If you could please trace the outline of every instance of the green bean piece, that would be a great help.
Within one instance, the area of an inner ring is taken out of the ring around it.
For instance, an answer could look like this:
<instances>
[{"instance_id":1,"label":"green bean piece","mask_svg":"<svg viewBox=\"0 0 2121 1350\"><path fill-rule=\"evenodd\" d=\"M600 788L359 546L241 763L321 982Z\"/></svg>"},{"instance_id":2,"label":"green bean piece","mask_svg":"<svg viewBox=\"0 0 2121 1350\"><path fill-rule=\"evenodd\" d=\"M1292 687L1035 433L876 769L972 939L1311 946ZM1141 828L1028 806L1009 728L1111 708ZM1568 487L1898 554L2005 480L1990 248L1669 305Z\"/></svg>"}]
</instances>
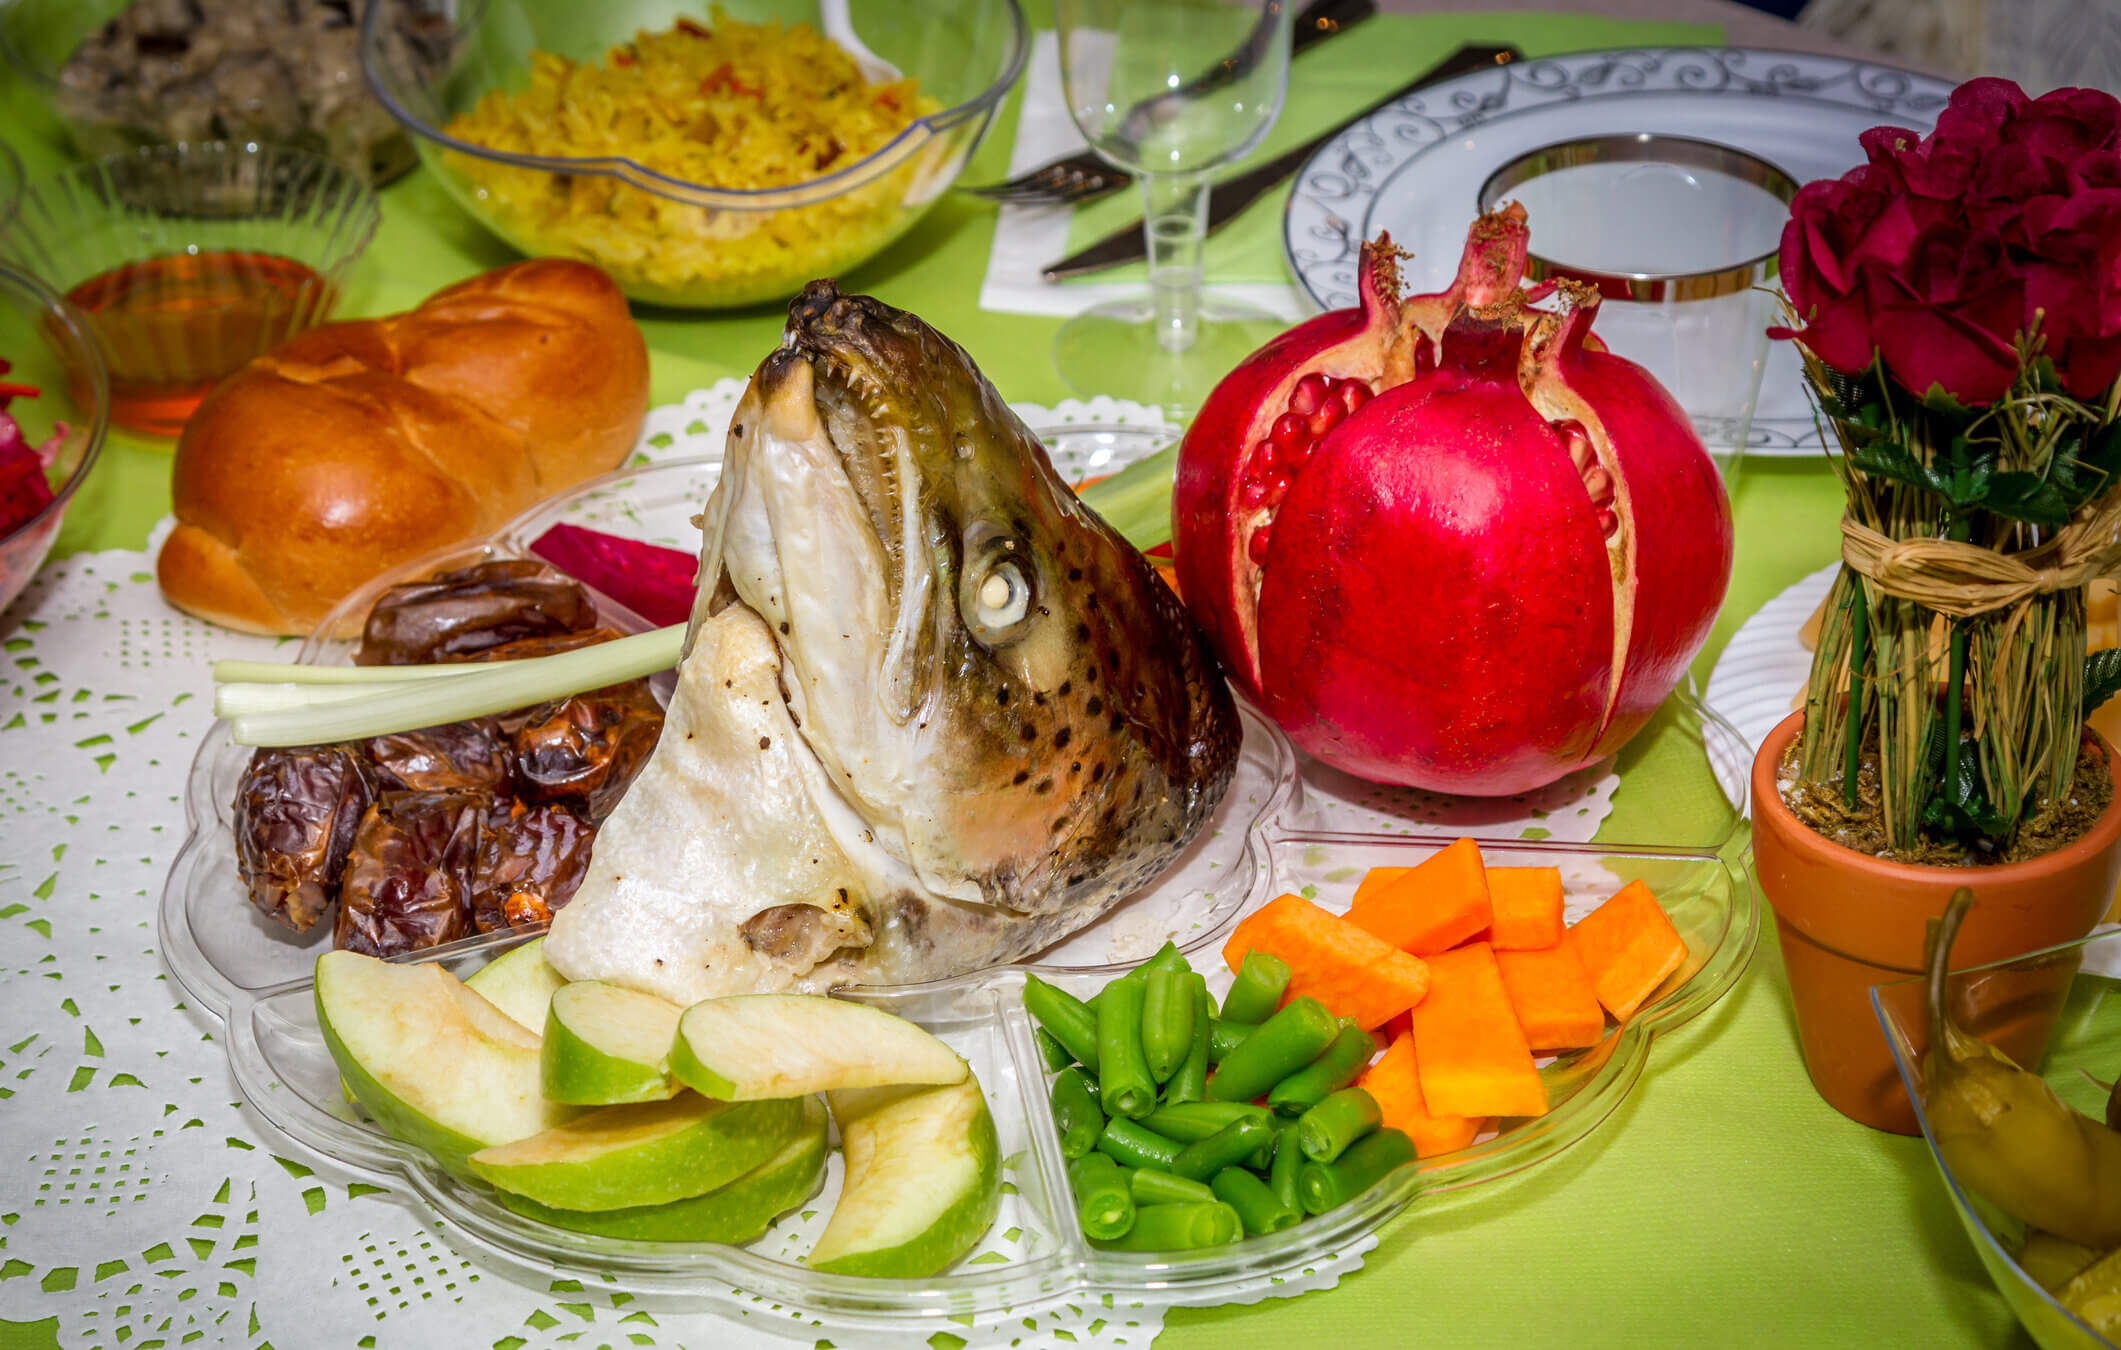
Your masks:
<instances>
[{"instance_id":1,"label":"green bean piece","mask_svg":"<svg viewBox=\"0 0 2121 1350\"><path fill-rule=\"evenodd\" d=\"M1144 1123L1165 1137L1184 1143L1192 1143L1207 1138L1240 1119L1258 1119L1272 1124L1271 1112L1249 1102L1203 1102L1167 1104L1158 1108Z\"/></svg>"},{"instance_id":2,"label":"green bean piece","mask_svg":"<svg viewBox=\"0 0 2121 1350\"><path fill-rule=\"evenodd\" d=\"M1136 1221L1136 1209L1128 1180L1117 1163L1104 1153L1091 1153L1073 1160L1068 1169L1071 1190L1077 1203L1077 1214L1086 1235L1098 1239L1113 1239L1125 1234Z\"/></svg>"},{"instance_id":3,"label":"green bean piece","mask_svg":"<svg viewBox=\"0 0 2121 1350\"><path fill-rule=\"evenodd\" d=\"M1213 1203L1217 1197L1208 1185L1156 1168L1131 1169L1128 1179L1136 1206L1182 1203Z\"/></svg>"},{"instance_id":4,"label":"green bean piece","mask_svg":"<svg viewBox=\"0 0 2121 1350\"><path fill-rule=\"evenodd\" d=\"M1120 983L1145 984L1149 976L1160 970L1172 970L1183 974L1192 969L1174 942L1168 940L1150 958L1109 982L1105 987ZM1094 1009L1104 995L1102 988L1085 1003Z\"/></svg>"},{"instance_id":5,"label":"green bean piece","mask_svg":"<svg viewBox=\"0 0 2121 1350\"><path fill-rule=\"evenodd\" d=\"M1034 1020L1065 1048L1072 1058L1094 1071L1098 1068L1098 1039L1096 1015L1083 1003L1064 991L1032 975L1026 975L1023 998L1024 1006Z\"/></svg>"},{"instance_id":6,"label":"green bean piece","mask_svg":"<svg viewBox=\"0 0 2121 1350\"><path fill-rule=\"evenodd\" d=\"M1193 1038L1194 1002L1189 982L1194 976L1189 972L1158 970L1149 975L1144 987L1141 1038L1148 1071L1155 1082L1161 1084L1171 1079L1190 1052Z\"/></svg>"},{"instance_id":7,"label":"green bean piece","mask_svg":"<svg viewBox=\"0 0 2121 1350\"><path fill-rule=\"evenodd\" d=\"M1212 1019L1210 1025L1209 1050L1208 1055L1210 1064L1218 1064L1257 1029L1257 1024L1241 1023L1223 1019Z\"/></svg>"},{"instance_id":8,"label":"green bean piece","mask_svg":"<svg viewBox=\"0 0 2121 1350\"><path fill-rule=\"evenodd\" d=\"M1051 1089L1051 1107L1063 1154L1070 1159L1080 1158L1092 1152L1105 1126L1105 1118L1086 1074L1078 1067L1069 1067L1056 1076Z\"/></svg>"},{"instance_id":9,"label":"green bean piece","mask_svg":"<svg viewBox=\"0 0 2121 1350\"><path fill-rule=\"evenodd\" d=\"M1377 1043L1368 1033L1348 1019L1341 1019L1335 1040L1315 1061L1282 1079L1267 1094L1268 1105L1282 1115L1298 1116L1321 1102L1330 1094L1348 1086L1361 1076L1377 1049Z\"/></svg>"},{"instance_id":10,"label":"green bean piece","mask_svg":"<svg viewBox=\"0 0 2121 1350\"><path fill-rule=\"evenodd\" d=\"M1110 1115L1139 1120L1150 1114L1156 1106L1156 1087L1151 1078L1143 1051L1141 1020L1144 990L1141 983L1115 982L1107 986L1096 1010L1101 1105Z\"/></svg>"},{"instance_id":11,"label":"green bean piece","mask_svg":"<svg viewBox=\"0 0 2121 1350\"><path fill-rule=\"evenodd\" d=\"M1045 1069L1050 1072L1064 1069L1076 1063L1075 1056L1043 1026L1034 1026L1034 1040Z\"/></svg>"},{"instance_id":12,"label":"green bean piece","mask_svg":"<svg viewBox=\"0 0 2121 1350\"><path fill-rule=\"evenodd\" d=\"M1213 1194L1235 1210L1247 1235L1260 1235L1275 1232L1293 1226L1304 1218L1300 1209L1285 1205L1266 1182L1242 1167L1226 1167L1216 1174L1210 1184Z\"/></svg>"},{"instance_id":13,"label":"green bean piece","mask_svg":"<svg viewBox=\"0 0 2121 1350\"><path fill-rule=\"evenodd\" d=\"M1355 1142L1378 1128L1382 1123L1380 1107L1370 1094L1359 1088L1345 1088L1331 1094L1303 1114L1296 1123L1298 1146L1307 1159L1320 1163L1331 1163Z\"/></svg>"},{"instance_id":14,"label":"green bean piece","mask_svg":"<svg viewBox=\"0 0 2121 1350\"><path fill-rule=\"evenodd\" d=\"M1191 1250L1224 1244L1236 1240L1242 1230L1241 1219L1230 1206L1219 1201L1211 1203L1153 1205L1136 1210L1135 1224L1122 1237L1099 1244L1113 1250L1149 1252Z\"/></svg>"},{"instance_id":15,"label":"green bean piece","mask_svg":"<svg viewBox=\"0 0 2121 1350\"><path fill-rule=\"evenodd\" d=\"M1273 1127L1267 1120L1253 1116L1235 1121L1207 1138L1186 1145L1167 1169L1178 1175L1205 1182L1223 1168L1243 1163L1265 1143L1272 1143Z\"/></svg>"},{"instance_id":16,"label":"green bean piece","mask_svg":"<svg viewBox=\"0 0 2121 1350\"><path fill-rule=\"evenodd\" d=\"M1192 973L1192 968L1174 941L1168 940L1138 970L1146 972L1165 970L1184 974Z\"/></svg>"},{"instance_id":17,"label":"green bean piece","mask_svg":"<svg viewBox=\"0 0 2121 1350\"><path fill-rule=\"evenodd\" d=\"M1212 1013L1212 1001L1207 991L1204 977L1196 973L1185 977L1193 1005L1192 1036L1186 1057L1164 1087L1163 1099L1166 1104L1194 1103L1204 1100L1208 1061L1208 1043Z\"/></svg>"},{"instance_id":18,"label":"green bean piece","mask_svg":"<svg viewBox=\"0 0 2121 1350\"><path fill-rule=\"evenodd\" d=\"M1334 1163L1304 1162L1297 1182L1304 1209L1313 1214L1322 1214L1358 1196L1401 1165L1415 1161L1416 1155L1411 1139L1395 1127L1372 1132L1351 1145Z\"/></svg>"},{"instance_id":19,"label":"green bean piece","mask_svg":"<svg viewBox=\"0 0 2121 1350\"><path fill-rule=\"evenodd\" d=\"M1266 1021L1279 1007L1292 975L1290 966L1280 957L1257 949L1246 952L1230 992L1223 1001L1221 1016L1227 1020L1256 1024Z\"/></svg>"},{"instance_id":20,"label":"green bean piece","mask_svg":"<svg viewBox=\"0 0 2121 1350\"><path fill-rule=\"evenodd\" d=\"M1270 1164L1268 1183L1278 1200L1290 1207L1301 1211L1302 1205L1299 1178L1301 1170L1306 1161L1299 1144L1295 1122L1288 1122L1281 1125L1277 1133L1275 1149Z\"/></svg>"},{"instance_id":21,"label":"green bean piece","mask_svg":"<svg viewBox=\"0 0 2121 1350\"><path fill-rule=\"evenodd\" d=\"M1337 1022L1321 1003L1311 997L1299 997L1277 1012L1224 1058L1208 1082L1207 1091L1210 1100L1249 1101L1262 1095L1283 1078L1316 1060L1332 1043L1340 1032Z\"/></svg>"},{"instance_id":22,"label":"green bean piece","mask_svg":"<svg viewBox=\"0 0 2121 1350\"><path fill-rule=\"evenodd\" d=\"M1142 1124L1128 1119L1115 1117L1108 1120L1096 1144L1096 1149L1123 1165L1138 1168L1153 1168L1169 1172L1184 1146L1169 1139Z\"/></svg>"}]
</instances>

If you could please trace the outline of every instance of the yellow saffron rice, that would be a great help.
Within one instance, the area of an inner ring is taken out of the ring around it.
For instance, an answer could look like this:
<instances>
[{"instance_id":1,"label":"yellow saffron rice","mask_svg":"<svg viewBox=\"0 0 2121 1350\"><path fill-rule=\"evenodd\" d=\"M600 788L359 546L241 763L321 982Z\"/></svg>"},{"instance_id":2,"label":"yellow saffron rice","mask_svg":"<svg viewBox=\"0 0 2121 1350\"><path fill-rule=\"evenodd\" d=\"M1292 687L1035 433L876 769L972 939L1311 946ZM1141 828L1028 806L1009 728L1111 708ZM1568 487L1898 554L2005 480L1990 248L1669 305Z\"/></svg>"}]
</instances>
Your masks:
<instances>
[{"instance_id":1,"label":"yellow saffron rice","mask_svg":"<svg viewBox=\"0 0 2121 1350\"><path fill-rule=\"evenodd\" d=\"M714 13L706 25L682 18L670 31L640 34L593 66L541 51L533 54L527 89L489 92L445 129L456 139L496 151L564 158L621 157L683 183L723 190L785 189L846 169L888 145L916 119L939 110L910 79L869 84L849 53L807 25L748 24ZM862 261L912 221L908 198L924 165L918 152L858 186L810 204L749 209L702 207L595 173L556 174L453 153L446 160L470 185L497 229L526 252L580 257L604 267L636 297L679 304L737 304L779 299L803 282Z\"/></svg>"}]
</instances>

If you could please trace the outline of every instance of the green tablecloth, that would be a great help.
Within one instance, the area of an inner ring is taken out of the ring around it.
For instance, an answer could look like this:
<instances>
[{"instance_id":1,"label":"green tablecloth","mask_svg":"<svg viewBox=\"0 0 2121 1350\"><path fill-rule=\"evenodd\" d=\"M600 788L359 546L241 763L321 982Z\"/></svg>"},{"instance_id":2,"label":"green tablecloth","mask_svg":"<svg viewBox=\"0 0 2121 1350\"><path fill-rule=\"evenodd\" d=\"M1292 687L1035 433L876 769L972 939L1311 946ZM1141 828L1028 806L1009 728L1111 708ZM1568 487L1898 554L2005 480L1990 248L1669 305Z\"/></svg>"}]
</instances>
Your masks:
<instances>
[{"instance_id":1,"label":"green tablecloth","mask_svg":"<svg viewBox=\"0 0 2121 1350\"><path fill-rule=\"evenodd\" d=\"M1920 1142L1884 1136L1844 1120L1813 1095L1800 1062L1771 925L1749 974L1715 1010L1657 1044L1639 1087L1596 1136L1523 1176L1422 1203L1388 1230L1363 1271L1332 1291L1250 1308L1175 1311L1168 1319L1163 1350L1206 1350L1235 1336L1255 1344L1383 1346L1419 1341L1460 1348L1542 1345L1992 1345L2024 1339L1969 1250ZM979 312L975 295L992 233L992 208L952 196L912 235L847 281L914 309L970 348L1009 397L1050 402L1062 396L1048 358L1056 321ZM1649 44L1712 39L1697 28L1581 22L1553 14L1401 19L1355 44L1404 43L1395 61L1358 60L1364 75L1320 74L1333 43L1298 62L1292 117L1333 118L1321 83L1356 107L1462 40L1514 41L1535 54L1622 42ZM1777 591L1835 556L1838 489L1821 464L1750 463L1737 496L1737 565L1730 596L1700 672L1739 622ZM355 276L343 313L406 308L434 288L510 257L418 173L386 192L384 225ZM768 308L723 316L641 311L653 356L656 401L749 369L775 341L781 314ZM167 506L165 450L118 440L68 522L61 550L136 547ZM1707 802L1715 787L1679 746L1662 742L1629 753L1609 834L1641 840ZM62 157L52 124L19 86L0 87L0 123L35 177ZM287 1348L303 1345L293 1291L277 1317L265 1291L258 1334ZM968 173L968 182L999 177L1013 132L1013 102ZM54 1345L53 1323L0 1324L0 1350Z\"/></svg>"}]
</instances>

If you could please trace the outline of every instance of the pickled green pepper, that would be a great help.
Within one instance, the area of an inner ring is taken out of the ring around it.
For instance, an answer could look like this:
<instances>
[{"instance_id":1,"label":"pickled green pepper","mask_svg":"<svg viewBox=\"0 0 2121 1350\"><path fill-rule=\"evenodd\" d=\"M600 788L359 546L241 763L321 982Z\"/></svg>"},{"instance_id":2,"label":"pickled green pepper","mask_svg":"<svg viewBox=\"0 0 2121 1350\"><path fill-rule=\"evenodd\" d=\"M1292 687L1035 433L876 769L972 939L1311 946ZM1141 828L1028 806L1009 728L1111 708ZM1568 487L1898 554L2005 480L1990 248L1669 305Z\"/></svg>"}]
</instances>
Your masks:
<instances>
[{"instance_id":1,"label":"pickled green pepper","mask_svg":"<svg viewBox=\"0 0 2121 1350\"><path fill-rule=\"evenodd\" d=\"M1937 1151L1954 1178L2029 1226L2101 1251L2121 1245L2121 1133L2067 1106L2040 1076L2021 1068L2000 1051L1961 1029L1951 1015L1948 997L1949 952L1974 897L1961 886L1929 930L1927 956L1929 1046L1923 1061L1925 1113Z\"/></svg>"}]
</instances>

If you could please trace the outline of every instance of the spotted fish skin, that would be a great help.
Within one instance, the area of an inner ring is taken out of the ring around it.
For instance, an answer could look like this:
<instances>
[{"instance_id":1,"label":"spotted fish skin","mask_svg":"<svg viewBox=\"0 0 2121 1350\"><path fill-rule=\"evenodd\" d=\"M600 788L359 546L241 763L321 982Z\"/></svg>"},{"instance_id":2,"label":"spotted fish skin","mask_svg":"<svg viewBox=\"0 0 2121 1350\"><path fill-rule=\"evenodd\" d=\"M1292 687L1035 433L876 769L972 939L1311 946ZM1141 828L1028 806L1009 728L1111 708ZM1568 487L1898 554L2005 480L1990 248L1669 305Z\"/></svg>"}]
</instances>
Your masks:
<instances>
[{"instance_id":1,"label":"spotted fish skin","mask_svg":"<svg viewBox=\"0 0 2121 1350\"><path fill-rule=\"evenodd\" d=\"M818 281L793 302L782 344L758 369L734 419L722 477L705 511L700 597L670 724L724 727L724 735L663 738L664 771L645 774L601 832L588 880L555 922L546 958L568 977L610 979L683 1000L743 990L909 982L952 975L1036 953L1152 881L1205 825L1234 773L1241 728L1225 679L1198 627L1144 557L1083 504L964 351L913 315ZM715 828L760 795L800 780L803 802L781 844L770 821ZM800 865L703 859L703 835L727 834L729 849L800 852ZM738 765L733 749L769 719L790 739ZM762 707L759 637L772 641L780 707ZM726 661L747 652L746 678L690 667ZM676 827L691 836L682 849L656 836ZM734 716L710 704L740 697L750 702Z\"/></svg>"}]
</instances>

